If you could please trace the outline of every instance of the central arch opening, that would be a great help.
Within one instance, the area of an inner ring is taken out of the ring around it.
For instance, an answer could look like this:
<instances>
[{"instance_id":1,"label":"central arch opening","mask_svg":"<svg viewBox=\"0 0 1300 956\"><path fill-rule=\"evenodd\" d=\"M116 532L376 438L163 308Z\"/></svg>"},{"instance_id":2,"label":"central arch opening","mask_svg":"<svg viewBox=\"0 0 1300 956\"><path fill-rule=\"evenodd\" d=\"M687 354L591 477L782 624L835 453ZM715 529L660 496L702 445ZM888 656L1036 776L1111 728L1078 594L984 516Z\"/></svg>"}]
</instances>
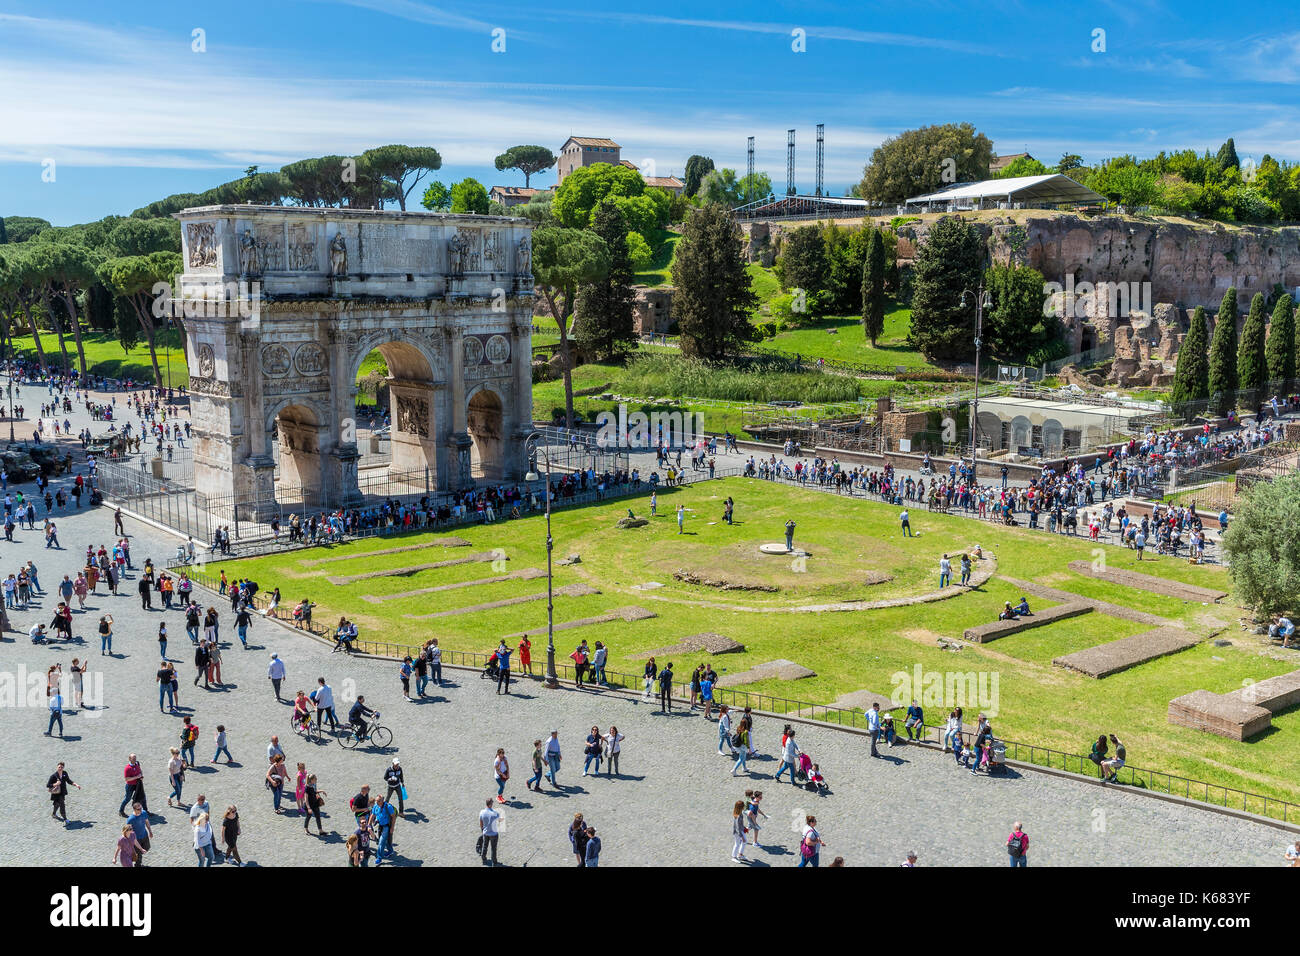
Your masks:
<instances>
[{"instance_id":1,"label":"central arch opening","mask_svg":"<svg viewBox=\"0 0 1300 956\"><path fill-rule=\"evenodd\" d=\"M361 359L355 374L355 440L360 457L358 464L358 481L362 495L397 496L432 487L437 466L434 375L429 361L416 345L392 340L378 345ZM344 441L348 440L345 422Z\"/></svg>"}]
</instances>

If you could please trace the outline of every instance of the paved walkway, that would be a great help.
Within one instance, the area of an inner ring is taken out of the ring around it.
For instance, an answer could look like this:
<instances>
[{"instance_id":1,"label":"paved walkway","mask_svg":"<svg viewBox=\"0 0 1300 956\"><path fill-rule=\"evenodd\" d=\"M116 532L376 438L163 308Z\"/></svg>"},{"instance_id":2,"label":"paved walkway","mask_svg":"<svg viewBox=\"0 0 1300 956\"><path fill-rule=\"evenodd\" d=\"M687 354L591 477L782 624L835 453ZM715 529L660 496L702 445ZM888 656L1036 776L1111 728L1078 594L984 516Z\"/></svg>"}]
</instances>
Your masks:
<instances>
[{"instance_id":1,"label":"paved walkway","mask_svg":"<svg viewBox=\"0 0 1300 956\"><path fill-rule=\"evenodd\" d=\"M55 600L10 615L20 633L4 634L0 718L5 744L0 753L0 863L108 865L120 827L121 774L128 752L141 756L156 837L149 865L194 865L186 812L166 807L165 759L178 738L180 718L156 710L157 628L165 615L181 676L181 703L201 727L197 769L187 776L186 800L203 791L219 813L232 803L241 808L243 857L258 865L345 865L346 801L365 782L377 789L390 758L400 755L411 795L407 817L396 829L400 865L475 865L476 813L495 792L490 769L495 748L504 746L513 766L499 856L506 865L574 865L565 833L575 811L583 813L604 839L604 865L729 865L731 804L751 785L765 790L768 819L756 865L796 864L796 822L814 812L829 846L822 863L842 854L851 865L896 865L913 849L923 865L1005 865L1004 842L1014 820L1026 823L1034 865L1276 865L1287 834L1262 825L1036 773L999 778L973 777L936 752L901 746L872 761L863 738L829 729L799 727L799 741L822 767L833 793L822 798L771 780L778 763L768 758L752 760L750 778L732 779L730 761L718 755L716 725L682 711L667 717L634 697L523 684L507 698L472 672L447 670L448 682L420 704L402 702L393 663L332 656L327 647L272 623L256 622L247 652L232 641L227 603L221 605L225 687L208 690L190 684L190 648L179 612L143 611L131 578L117 598L100 595L75 621L76 646L32 646L24 633L32 621L48 621ZM357 692L381 709L395 739L391 752L346 751L333 742L307 744L288 731L289 706L276 703L265 675L270 652L278 652L289 668L286 690L310 689L319 675L331 681L342 712ZM111 543L112 511L105 508L60 519L63 551L47 550L31 531L0 545L0 569L7 573L33 558L47 591L79 566L85 543ZM303 760L328 794L325 838L304 835L294 812L276 817L262 782L269 734L278 732L291 764ZM86 693L98 706L65 717L65 739L47 738L42 673L55 660L67 666L74 655L91 659ZM626 738L620 776L581 777L581 741L591 724L617 725ZM566 758L560 776L563 790L523 791L533 742L558 727ZM84 790L70 793L68 826L50 819L43 783L60 759ZM175 542L130 520L135 565L171 554ZM226 724L236 764L210 765L215 724ZM115 617L114 657L100 656L94 625L105 611ZM758 718L755 741L766 754L776 748L781 726L775 718ZM30 677L33 694L9 696Z\"/></svg>"}]
</instances>

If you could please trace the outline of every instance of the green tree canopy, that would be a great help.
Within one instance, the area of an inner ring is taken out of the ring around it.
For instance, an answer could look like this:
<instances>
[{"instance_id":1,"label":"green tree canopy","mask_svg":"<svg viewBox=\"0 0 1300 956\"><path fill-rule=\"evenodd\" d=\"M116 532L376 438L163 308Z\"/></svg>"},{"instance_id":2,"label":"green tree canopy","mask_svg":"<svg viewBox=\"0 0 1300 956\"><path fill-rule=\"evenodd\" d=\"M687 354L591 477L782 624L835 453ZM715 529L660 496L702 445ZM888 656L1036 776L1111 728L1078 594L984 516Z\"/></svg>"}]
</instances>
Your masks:
<instances>
[{"instance_id":1,"label":"green tree canopy","mask_svg":"<svg viewBox=\"0 0 1300 956\"><path fill-rule=\"evenodd\" d=\"M624 166L605 163L597 163L590 166L580 167L566 176L556 191L551 205L554 215L565 228L584 229L590 226L595 208L607 198L622 198L641 197L646 190L644 181L639 171ZM626 207L620 209L628 216Z\"/></svg>"},{"instance_id":2,"label":"green tree canopy","mask_svg":"<svg viewBox=\"0 0 1300 956\"><path fill-rule=\"evenodd\" d=\"M445 211L450 209L452 200L451 191L442 181L432 181L426 189L420 202L427 210L438 211Z\"/></svg>"},{"instance_id":3,"label":"green tree canopy","mask_svg":"<svg viewBox=\"0 0 1300 956\"><path fill-rule=\"evenodd\" d=\"M634 322L633 262L628 240L632 237L641 238L637 233L628 233L626 220L612 200L607 200L597 206L590 231L605 241L609 255L609 266L604 278L579 286L575 307L574 338L581 349L603 361L621 361L635 349L636 337Z\"/></svg>"},{"instance_id":4,"label":"green tree canopy","mask_svg":"<svg viewBox=\"0 0 1300 956\"><path fill-rule=\"evenodd\" d=\"M1284 294L1277 299L1269 328L1266 352L1268 365L1268 376L1270 380L1284 383L1279 387L1288 388L1296 378L1297 362L1294 305L1290 295Z\"/></svg>"},{"instance_id":5,"label":"green tree canopy","mask_svg":"<svg viewBox=\"0 0 1300 956\"><path fill-rule=\"evenodd\" d=\"M36 217L14 216L4 217L6 239L7 243L21 243L33 237L43 230L51 228L51 224L46 220Z\"/></svg>"},{"instance_id":6,"label":"green tree canopy","mask_svg":"<svg viewBox=\"0 0 1300 956\"><path fill-rule=\"evenodd\" d=\"M1178 351L1175 374L1170 396L1170 403L1175 411L1187 403L1209 398L1208 324L1205 309L1199 305L1194 311L1188 333Z\"/></svg>"},{"instance_id":7,"label":"green tree canopy","mask_svg":"<svg viewBox=\"0 0 1300 956\"><path fill-rule=\"evenodd\" d=\"M1266 353L1266 313L1265 298L1262 293L1256 293L1252 300L1246 321L1243 327L1239 348L1237 365L1240 389L1254 391L1253 402L1258 402L1260 398L1259 391L1268 384L1268 367Z\"/></svg>"},{"instance_id":8,"label":"green tree canopy","mask_svg":"<svg viewBox=\"0 0 1300 956\"><path fill-rule=\"evenodd\" d=\"M490 202L486 188L477 180L471 177L467 177L451 186L451 213L462 213L488 214Z\"/></svg>"},{"instance_id":9,"label":"green tree canopy","mask_svg":"<svg viewBox=\"0 0 1300 956\"><path fill-rule=\"evenodd\" d=\"M687 355L710 359L723 358L752 338L749 316L758 303L752 290L744 256L744 239L739 227L727 209L719 203L706 203L688 217L675 251L672 269L674 288L673 310L679 325L683 352Z\"/></svg>"},{"instance_id":10,"label":"green tree canopy","mask_svg":"<svg viewBox=\"0 0 1300 956\"><path fill-rule=\"evenodd\" d=\"M1209 366L1209 391L1212 397L1217 397L1217 409L1221 414L1227 411L1234 399L1238 388L1237 351L1237 322L1238 312L1236 287L1230 287L1224 294L1216 317L1210 349Z\"/></svg>"},{"instance_id":11,"label":"green tree canopy","mask_svg":"<svg viewBox=\"0 0 1300 956\"><path fill-rule=\"evenodd\" d=\"M912 316L909 342L928 358L965 359L973 356L975 303L961 304L963 290L975 290L981 278L985 257L985 249L978 232L962 218L947 215L935 223L918 251L914 266Z\"/></svg>"},{"instance_id":12,"label":"green tree canopy","mask_svg":"<svg viewBox=\"0 0 1300 956\"><path fill-rule=\"evenodd\" d=\"M992 154L992 142L968 123L950 124L908 130L887 140L874 150L870 162L866 165L858 194L869 201L889 203L900 202L910 197L931 192L954 182L987 180Z\"/></svg>"},{"instance_id":13,"label":"green tree canopy","mask_svg":"<svg viewBox=\"0 0 1300 956\"><path fill-rule=\"evenodd\" d=\"M886 269L887 263L885 245L879 230L867 224L866 253L864 259L861 280L861 296L864 334L874 348L880 335L883 331L886 301Z\"/></svg>"},{"instance_id":14,"label":"green tree canopy","mask_svg":"<svg viewBox=\"0 0 1300 956\"><path fill-rule=\"evenodd\" d=\"M985 311L983 326L984 346L992 357L1023 363L1032 353L1060 339L1060 324L1055 315L1044 315L1044 277L1039 271L1030 267L995 263L985 272L984 283L992 298L992 308Z\"/></svg>"},{"instance_id":15,"label":"green tree canopy","mask_svg":"<svg viewBox=\"0 0 1300 956\"><path fill-rule=\"evenodd\" d=\"M407 198L422 179L430 172L441 168L442 161L439 152L431 147L416 147L399 144L391 144L366 150L358 157L359 163L370 177L383 185L376 191L384 198L395 198L401 210L405 211Z\"/></svg>"},{"instance_id":16,"label":"green tree canopy","mask_svg":"<svg viewBox=\"0 0 1300 956\"><path fill-rule=\"evenodd\" d=\"M589 230L550 227L534 230L532 242L532 265L537 288L543 295L558 326L566 399L566 419L568 427L573 427L572 357L568 332L570 315L574 307L577 289L582 285L598 282L609 272L611 260L609 246L597 235Z\"/></svg>"},{"instance_id":17,"label":"green tree canopy","mask_svg":"<svg viewBox=\"0 0 1300 956\"><path fill-rule=\"evenodd\" d=\"M1020 156L1013 160L993 177L1000 179L1043 175L1051 172L1046 165L1030 156Z\"/></svg>"},{"instance_id":18,"label":"green tree canopy","mask_svg":"<svg viewBox=\"0 0 1300 956\"><path fill-rule=\"evenodd\" d=\"M827 263L825 247L820 229L814 225L805 225L788 232L783 239L776 272L785 290L803 290L809 297L825 288L827 276Z\"/></svg>"},{"instance_id":19,"label":"green tree canopy","mask_svg":"<svg viewBox=\"0 0 1300 956\"><path fill-rule=\"evenodd\" d=\"M685 167L684 191L686 195L691 197L695 196L705 175L714 169L714 162L711 158L697 154L689 157Z\"/></svg>"},{"instance_id":20,"label":"green tree canopy","mask_svg":"<svg viewBox=\"0 0 1300 956\"><path fill-rule=\"evenodd\" d=\"M1255 482L1239 502L1223 539L1224 550L1230 559L1229 567L1235 595L1259 617L1300 610L1300 476L1294 473L1274 480Z\"/></svg>"},{"instance_id":21,"label":"green tree canopy","mask_svg":"<svg viewBox=\"0 0 1300 956\"><path fill-rule=\"evenodd\" d=\"M510 169L517 169L525 175L525 188L529 187L531 175L553 167L557 163L557 158L550 149L539 145L517 145L509 148L495 158L495 168L499 171Z\"/></svg>"}]
</instances>

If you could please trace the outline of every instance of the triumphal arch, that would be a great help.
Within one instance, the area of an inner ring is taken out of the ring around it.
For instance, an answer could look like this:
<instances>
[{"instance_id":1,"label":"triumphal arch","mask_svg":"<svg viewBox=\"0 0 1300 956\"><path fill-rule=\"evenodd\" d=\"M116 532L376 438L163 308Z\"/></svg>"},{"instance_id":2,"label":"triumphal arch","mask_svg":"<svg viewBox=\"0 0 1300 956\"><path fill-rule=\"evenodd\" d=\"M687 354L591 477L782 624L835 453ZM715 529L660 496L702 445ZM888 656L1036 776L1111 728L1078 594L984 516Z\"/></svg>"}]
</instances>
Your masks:
<instances>
[{"instance_id":1,"label":"triumphal arch","mask_svg":"<svg viewBox=\"0 0 1300 956\"><path fill-rule=\"evenodd\" d=\"M392 426L392 473L428 475L436 491L462 490L477 480L520 479L527 468L523 446L532 426L531 349L533 286L529 221L516 218L337 208L221 205L181 211L183 268L173 306L185 328L193 418L195 487L199 495L242 503L272 502L278 489L293 488L305 502L330 506L358 501L358 448L354 416L358 369L368 353L378 349L387 363Z\"/></svg>"}]
</instances>

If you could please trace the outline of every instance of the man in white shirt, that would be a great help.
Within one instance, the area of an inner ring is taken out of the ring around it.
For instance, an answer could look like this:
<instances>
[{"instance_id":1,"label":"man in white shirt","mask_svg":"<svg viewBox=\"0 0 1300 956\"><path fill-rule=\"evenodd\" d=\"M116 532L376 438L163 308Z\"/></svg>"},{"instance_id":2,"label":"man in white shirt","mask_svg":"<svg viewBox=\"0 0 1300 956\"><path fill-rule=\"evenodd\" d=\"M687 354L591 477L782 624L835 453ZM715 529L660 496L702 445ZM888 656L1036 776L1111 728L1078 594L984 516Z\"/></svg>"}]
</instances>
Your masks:
<instances>
[{"instance_id":1,"label":"man in white shirt","mask_svg":"<svg viewBox=\"0 0 1300 956\"><path fill-rule=\"evenodd\" d=\"M286 675L285 667L282 661L278 657L278 653L273 653L268 668L268 678L271 680L277 701L281 701L281 683Z\"/></svg>"},{"instance_id":2,"label":"man in white shirt","mask_svg":"<svg viewBox=\"0 0 1300 956\"><path fill-rule=\"evenodd\" d=\"M332 688L326 682L322 676L318 681L318 686L315 696L317 727L323 726L323 721L327 716L330 721L332 730L337 730L337 722L334 710L334 704Z\"/></svg>"},{"instance_id":3,"label":"man in white shirt","mask_svg":"<svg viewBox=\"0 0 1300 956\"><path fill-rule=\"evenodd\" d=\"M1287 846L1284 853L1286 859L1291 866L1300 866L1300 839L1296 839L1291 846Z\"/></svg>"},{"instance_id":4,"label":"man in white shirt","mask_svg":"<svg viewBox=\"0 0 1300 956\"><path fill-rule=\"evenodd\" d=\"M483 864L487 866L489 847L492 855L491 864L494 868L497 864L497 848L499 832L499 823L501 815L494 807L490 797L486 802L486 808L479 813L481 832L480 852Z\"/></svg>"},{"instance_id":5,"label":"man in white shirt","mask_svg":"<svg viewBox=\"0 0 1300 956\"><path fill-rule=\"evenodd\" d=\"M544 747L544 754L548 767L548 776L553 786L558 788L557 775L561 759L561 750L558 738L558 730L553 730Z\"/></svg>"},{"instance_id":6,"label":"man in white shirt","mask_svg":"<svg viewBox=\"0 0 1300 956\"><path fill-rule=\"evenodd\" d=\"M944 554L939 564L940 576L939 587L943 588L950 584L951 576L951 564L948 555Z\"/></svg>"}]
</instances>

